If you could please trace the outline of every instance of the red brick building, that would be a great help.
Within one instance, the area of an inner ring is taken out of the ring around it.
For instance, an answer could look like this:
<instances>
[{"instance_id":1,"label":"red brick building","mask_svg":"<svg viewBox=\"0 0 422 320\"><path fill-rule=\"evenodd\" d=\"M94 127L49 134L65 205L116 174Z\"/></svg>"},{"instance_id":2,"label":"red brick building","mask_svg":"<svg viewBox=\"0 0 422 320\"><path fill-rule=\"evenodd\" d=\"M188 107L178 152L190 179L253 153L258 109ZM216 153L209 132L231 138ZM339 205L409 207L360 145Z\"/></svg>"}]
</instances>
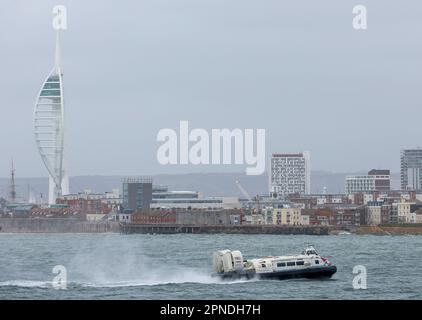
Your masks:
<instances>
[{"instance_id":1,"label":"red brick building","mask_svg":"<svg viewBox=\"0 0 422 320\"><path fill-rule=\"evenodd\" d=\"M152 211L147 213L143 212L136 212L131 215L131 223L136 224L175 224L177 219L176 212L177 211Z\"/></svg>"},{"instance_id":2,"label":"red brick building","mask_svg":"<svg viewBox=\"0 0 422 320\"><path fill-rule=\"evenodd\" d=\"M64 207L52 208L43 208L35 207L37 208L32 208L29 213L30 218L37 217L48 217L55 218L53 217L60 218L77 218L83 220L85 219L85 215L81 214L76 210L69 208Z\"/></svg>"},{"instance_id":3,"label":"red brick building","mask_svg":"<svg viewBox=\"0 0 422 320\"><path fill-rule=\"evenodd\" d=\"M66 205L70 209L75 210L82 214L108 214L111 209L104 203L99 199L89 199L79 198L77 199L57 199L56 203L62 205Z\"/></svg>"},{"instance_id":4,"label":"red brick building","mask_svg":"<svg viewBox=\"0 0 422 320\"><path fill-rule=\"evenodd\" d=\"M335 216L335 212L328 208L323 208L319 209L303 209L301 213L303 215L308 215L309 217L309 224L312 225L322 225L327 226L336 224Z\"/></svg>"}]
</instances>

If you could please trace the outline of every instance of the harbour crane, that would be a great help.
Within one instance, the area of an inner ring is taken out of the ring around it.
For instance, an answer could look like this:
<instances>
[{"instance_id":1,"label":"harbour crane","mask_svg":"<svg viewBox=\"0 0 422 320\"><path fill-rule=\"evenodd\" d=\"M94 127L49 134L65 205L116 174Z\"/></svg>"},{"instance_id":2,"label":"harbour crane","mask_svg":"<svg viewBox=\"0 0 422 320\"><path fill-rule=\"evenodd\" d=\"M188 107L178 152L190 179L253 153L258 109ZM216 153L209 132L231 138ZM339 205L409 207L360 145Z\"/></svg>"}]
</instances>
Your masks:
<instances>
[{"instance_id":1,"label":"harbour crane","mask_svg":"<svg viewBox=\"0 0 422 320\"><path fill-rule=\"evenodd\" d=\"M238 180L236 180L236 184L239 189L246 198L251 202L252 202L252 200L249 194L248 193L243 187Z\"/></svg>"},{"instance_id":2,"label":"harbour crane","mask_svg":"<svg viewBox=\"0 0 422 320\"><path fill-rule=\"evenodd\" d=\"M250 203L254 203L255 205L256 212L259 213L260 210L259 205L259 195L256 196L255 199L252 199L248 192L245 190L238 180L236 180L236 184L239 189L242 193L247 199Z\"/></svg>"}]
</instances>

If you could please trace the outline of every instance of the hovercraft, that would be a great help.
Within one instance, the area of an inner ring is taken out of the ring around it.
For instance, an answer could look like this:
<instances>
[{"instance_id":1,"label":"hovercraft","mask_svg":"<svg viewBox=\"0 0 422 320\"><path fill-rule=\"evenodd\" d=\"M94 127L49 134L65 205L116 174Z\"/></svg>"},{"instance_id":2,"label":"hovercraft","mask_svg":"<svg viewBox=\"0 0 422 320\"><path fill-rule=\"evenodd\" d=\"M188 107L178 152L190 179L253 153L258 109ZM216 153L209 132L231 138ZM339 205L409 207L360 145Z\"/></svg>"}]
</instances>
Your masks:
<instances>
[{"instance_id":1,"label":"hovercraft","mask_svg":"<svg viewBox=\"0 0 422 320\"><path fill-rule=\"evenodd\" d=\"M217 277L228 280L257 278L260 279L275 279L279 280L293 278L330 278L337 270L336 266L326 259L318 254L313 246L307 245L300 255L280 256L271 256L247 260L244 260L241 251L224 250L218 251L213 254L213 266L215 273L211 275Z\"/></svg>"}]
</instances>

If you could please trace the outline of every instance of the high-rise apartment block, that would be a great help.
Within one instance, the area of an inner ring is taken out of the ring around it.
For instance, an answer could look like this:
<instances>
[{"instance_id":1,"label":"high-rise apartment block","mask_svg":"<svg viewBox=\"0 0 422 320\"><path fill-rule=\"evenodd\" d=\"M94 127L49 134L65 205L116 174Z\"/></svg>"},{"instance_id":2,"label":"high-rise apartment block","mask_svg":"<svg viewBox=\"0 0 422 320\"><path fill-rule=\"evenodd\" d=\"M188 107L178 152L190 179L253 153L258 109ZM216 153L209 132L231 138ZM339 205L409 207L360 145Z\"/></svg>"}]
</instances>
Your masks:
<instances>
[{"instance_id":1,"label":"high-rise apartment block","mask_svg":"<svg viewBox=\"0 0 422 320\"><path fill-rule=\"evenodd\" d=\"M422 151L421 147L416 149L407 149L401 151L401 190L422 190Z\"/></svg>"},{"instance_id":2,"label":"high-rise apartment block","mask_svg":"<svg viewBox=\"0 0 422 320\"><path fill-rule=\"evenodd\" d=\"M290 194L310 194L310 152L306 151L305 152L292 154L282 154L276 153L272 155L271 159L269 180L270 178L270 192L275 193L282 196Z\"/></svg>"}]
</instances>

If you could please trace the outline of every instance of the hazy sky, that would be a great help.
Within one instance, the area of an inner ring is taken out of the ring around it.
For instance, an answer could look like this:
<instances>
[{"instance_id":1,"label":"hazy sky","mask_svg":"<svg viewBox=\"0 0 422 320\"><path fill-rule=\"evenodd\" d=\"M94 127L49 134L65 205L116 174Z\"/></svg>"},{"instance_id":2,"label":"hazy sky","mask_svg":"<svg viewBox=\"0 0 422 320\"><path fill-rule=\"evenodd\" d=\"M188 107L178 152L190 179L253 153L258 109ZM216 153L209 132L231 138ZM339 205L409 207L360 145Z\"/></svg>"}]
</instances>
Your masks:
<instances>
[{"instance_id":1,"label":"hazy sky","mask_svg":"<svg viewBox=\"0 0 422 320\"><path fill-rule=\"evenodd\" d=\"M14 157L18 176L47 176L34 142L32 122L34 103L42 82L53 66L54 50L54 32L51 25L53 5L65 4L68 12L68 30L62 34L62 59L64 70L66 113L66 158L70 175L98 174L113 175L211 171L239 171L244 168L237 166L223 167L161 166L156 159L158 129L177 128L180 120L188 120L192 128L263 128L267 130L267 152L291 152L310 150L312 169L342 172L385 167L398 172L400 149L422 145L422 1L317 0L300 1L264 0L239 0L41 1L2 0L0 6L0 120L0 177L9 176L10 158ZM366 4L368 9L368 31L357 31L352 28L352 7L357 4Z\"/></svg>"}]
</instances>

